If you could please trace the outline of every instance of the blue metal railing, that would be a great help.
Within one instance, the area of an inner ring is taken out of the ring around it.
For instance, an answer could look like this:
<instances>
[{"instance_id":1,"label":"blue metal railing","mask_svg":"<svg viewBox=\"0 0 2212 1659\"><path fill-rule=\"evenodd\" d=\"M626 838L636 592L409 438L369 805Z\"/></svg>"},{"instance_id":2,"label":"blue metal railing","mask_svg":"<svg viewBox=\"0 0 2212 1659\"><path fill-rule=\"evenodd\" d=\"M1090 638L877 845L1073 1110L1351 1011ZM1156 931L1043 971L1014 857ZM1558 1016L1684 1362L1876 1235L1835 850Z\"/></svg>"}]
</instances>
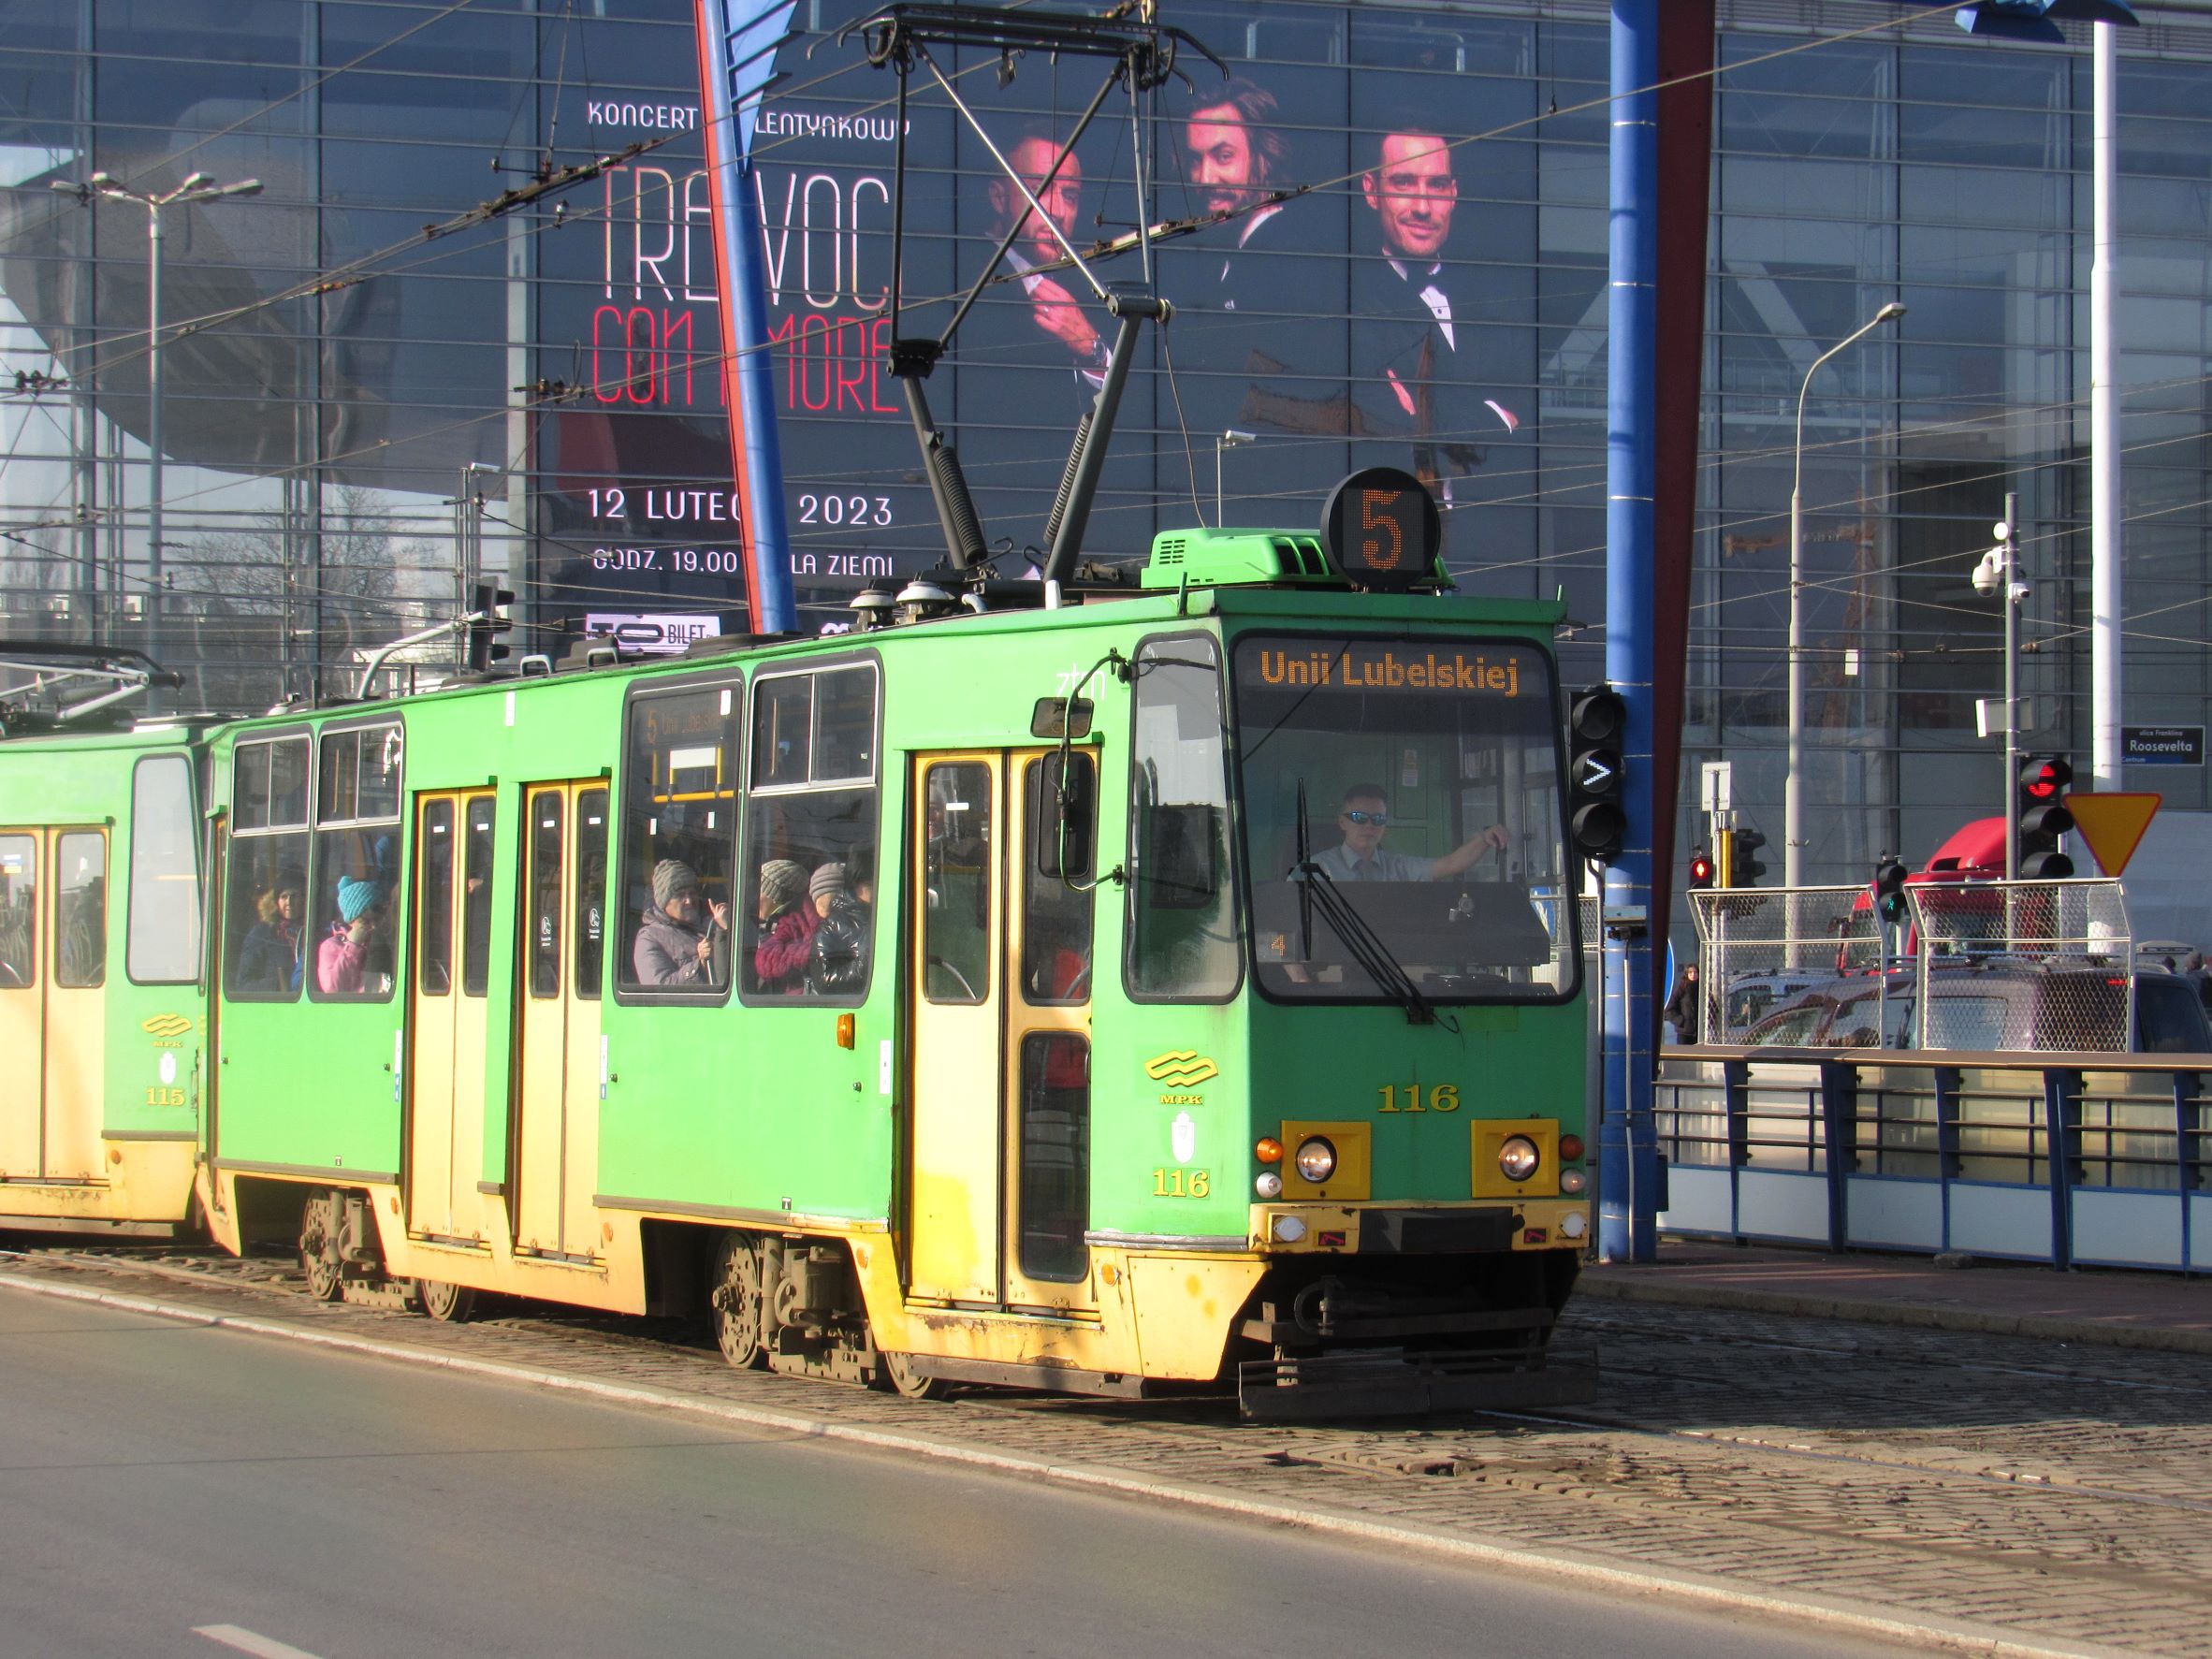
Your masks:
<instances>
[{"instance_id":1,"label":"blue metal railing","mask_svg":"<svg viewBox=\"0 0 2212 1659\"><path fill-rule=\"evenodd\" d=\"M1922 1052L1678 1048L1663 1055L1654 1092L1654 1132L1669 1168L1661 1230L1677 1234L1912 1251L1951 1251L2053 1264L2125 1266L2189 1273L2212 1273L2212 1056Z\"/></svg>"}]
</instances>

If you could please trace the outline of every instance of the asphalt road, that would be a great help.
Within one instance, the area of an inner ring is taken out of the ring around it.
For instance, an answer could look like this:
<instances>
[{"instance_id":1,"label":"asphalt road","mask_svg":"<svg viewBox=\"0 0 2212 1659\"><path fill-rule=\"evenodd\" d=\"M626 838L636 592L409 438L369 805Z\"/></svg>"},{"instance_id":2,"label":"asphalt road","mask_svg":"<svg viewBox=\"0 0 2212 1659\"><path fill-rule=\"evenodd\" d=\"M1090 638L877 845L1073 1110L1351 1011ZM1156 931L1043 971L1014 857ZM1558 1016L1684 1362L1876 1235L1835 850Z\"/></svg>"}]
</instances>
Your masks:
<instances>
[{"instance_id":1,"label":"asphalt road","mask_svg":"<svg viewBox=\"0 0 2212 1659\"><path fill-rule=\"evenodd\" d=\"M660 1415L4 1290L0 1294L0 1651L18 1654L375 1659L421 1654L880 1655L1492 1654L1589 1652L1710 1659L1894 1652L1884 1646L1461 1565L764 1433L712 1429Z\"/></svg>"}]
</instances>

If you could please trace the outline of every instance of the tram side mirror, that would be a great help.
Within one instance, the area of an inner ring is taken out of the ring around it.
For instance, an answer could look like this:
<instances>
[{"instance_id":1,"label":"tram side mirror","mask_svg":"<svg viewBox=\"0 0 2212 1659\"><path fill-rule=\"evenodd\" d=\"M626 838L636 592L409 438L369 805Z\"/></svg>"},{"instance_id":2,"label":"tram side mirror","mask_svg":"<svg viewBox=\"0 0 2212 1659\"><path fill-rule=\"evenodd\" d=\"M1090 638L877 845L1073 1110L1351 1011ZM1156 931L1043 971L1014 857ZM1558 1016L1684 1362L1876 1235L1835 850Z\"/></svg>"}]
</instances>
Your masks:
<instances>
[{"instance_id":1,"label":"tram side mirror","mask_svg":"<svg viewBox=\"0 0 2212 1659\"><path fill-rule=\"evenodd\" d=\"M1039 698L1033 708L1031 735L1041 739L1058 740L1065 738L1079 740L1088 736L1091 732L1094 706L1087 698Z\"/></svg>"},{"instance_id":2,"label":"tram side mirror","mask_svg":"<svg viewBox=\"0 0 2212 1659\"><path fill-rule=\"evenodd\" d=\"M1205 910L1213 907L1221 880L1222 809L1214 804L1162 805L1147 809L1142 877L1151 907L1166 910Z\"/></svg>"},{"instance_id":3,"label":"tram side mirror","mask_svg":"<svg viewBox=\"0 0 2212 1659\"><path fill-rule=\"evenodd\" d=\"M1042 757L1030 839L1039 876L1070 881L1086 878L1092 872L1097 813L1096 766L1089 754L1055 752Z\"/></svg>"}]
</instances>

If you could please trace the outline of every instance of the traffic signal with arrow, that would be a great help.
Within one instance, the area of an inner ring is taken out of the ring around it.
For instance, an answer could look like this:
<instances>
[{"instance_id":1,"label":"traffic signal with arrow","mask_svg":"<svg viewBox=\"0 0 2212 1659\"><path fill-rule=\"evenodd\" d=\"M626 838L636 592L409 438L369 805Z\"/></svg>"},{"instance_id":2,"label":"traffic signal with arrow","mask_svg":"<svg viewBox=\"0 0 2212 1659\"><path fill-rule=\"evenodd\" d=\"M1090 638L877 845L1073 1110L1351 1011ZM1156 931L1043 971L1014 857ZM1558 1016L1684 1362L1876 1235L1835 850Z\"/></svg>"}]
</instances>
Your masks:
<instances>
[{"instance_id":1,"label":"traffic signal with arrow","mask_svg":"<svg viewBox=\"0 0 2212 1659\"><path fill-rule=\"evenodd\" d=\"M1895 924L1903 923L1910 912L1905 892L1909 873L1905 864L1892 855L1885 853L1878 863L1873 884L1878 912L1885 923Z\"/></svg>"},{"instance_id":2,"label":"traffic signal with arrow","mask_svg":"<svg viewBox=\"0 0 2212 1659\"><path fill-rule=\"evenodd\" d=\"M2074 819L2062 800L2073 783L2073 768L2064 758L2050 756L2026 756L2017 779L2016 819L2018 844L2017 877L2025 880L2064 880L2075 874L2073 860L2059 849L2060 837L2074 828Z\"/></svg>"},{"instance_id":3,"label":"traffic signal with arrow","mask_svg":"<svg viewBox=\"0 0 2212 1659\"><path fill-rule=\"evenodd\" d=\"M1626 705L1619 691L1601 684L1578 693L1571 706L1569 724L1568 813L1571 840L1579 855L1602 862L1612 862L1623 850L1627 826L1623 803L1623 764L1620 740L1626 724Z\"/></svg>"}]
</instances>

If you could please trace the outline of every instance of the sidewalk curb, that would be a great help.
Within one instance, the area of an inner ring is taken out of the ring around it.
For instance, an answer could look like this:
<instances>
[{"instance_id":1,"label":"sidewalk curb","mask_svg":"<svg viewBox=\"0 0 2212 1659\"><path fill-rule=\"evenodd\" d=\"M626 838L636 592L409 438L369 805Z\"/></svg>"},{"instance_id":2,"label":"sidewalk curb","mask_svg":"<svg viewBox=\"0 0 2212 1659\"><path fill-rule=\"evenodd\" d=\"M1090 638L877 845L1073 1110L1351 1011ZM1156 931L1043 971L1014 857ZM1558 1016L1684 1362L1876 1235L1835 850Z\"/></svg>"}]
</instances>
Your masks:
<instances>
[{"instance_id":1,"label":"sidewalk curb","mask_svg":"<svg viewBox=\"0 0 2212 1659\"><path fill-rule=\"evenodd\" d=\"M2045 1645L2024 1641L2001 1629L1957 1621L1882 1616L1855 1604L1814 1594L1745 1590L1718 1578L1642 1564L1618 1564L1550 1550L1490 1542L1437 1527L1242 1496L1219 1488L1139 1477L1109 1467L994 1451L927 1433L896 1432L845 1424L785 1409L749 1406L645 1385L620 1384L333 1332L315 1332L271 1318L226 1315L118 1292L92 1290L0 1272L0 1287L210 1328L299 1342L354 1354L574 1393L627 1405L675 1411L813 1438L919 1456L1106 1493L1177 1504L1185 1507L1374 1543L1421 1547L1472 1564L1544 1574L1588 1589L1660 1594L1737 1612L1774 1615L1870 1637L2003 1659L2120 1659L2126 1651L2089 1645Z\"/></svg>"},{"instance_id":2,"label":"sidewalk curb","mask_svg":"<svg viewBox=\"0 0 2212 1659\"><path fill-rule=\"evenodd\" d=\"M1576 1294L1620 1301L1693 1306L1984 1334L2014 1335L2066 1343L2212 1356L2212 1332L2113 1325L2051 1316L1999 1314L1976 1309L1818 1296L1790 1292L1705 1286L1628 1275L1645 1270L1623 1270L1617 1274L1584 1273L1577 1282Z\"/></svg>"}]
</instances>

